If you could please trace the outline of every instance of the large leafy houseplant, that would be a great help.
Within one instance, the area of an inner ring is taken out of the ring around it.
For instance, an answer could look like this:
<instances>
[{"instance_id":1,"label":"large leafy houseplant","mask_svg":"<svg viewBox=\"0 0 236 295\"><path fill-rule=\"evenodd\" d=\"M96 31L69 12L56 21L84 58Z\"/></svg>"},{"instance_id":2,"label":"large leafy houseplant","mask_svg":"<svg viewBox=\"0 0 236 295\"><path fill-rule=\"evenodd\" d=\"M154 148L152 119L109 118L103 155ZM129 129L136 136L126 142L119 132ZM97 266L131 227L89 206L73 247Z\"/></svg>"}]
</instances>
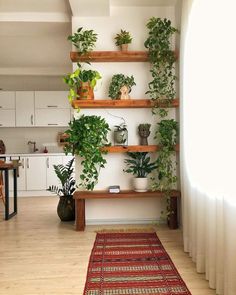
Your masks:
<instances>
[{"instance_id":1,"label":"large leafy houseplant","mask_svg":"<svg viewBox=\"0 0 236 295\"><path fill-rule=\"evenodd\" d=\"M124 161L126 165L126 169L123 170L124 172L133 174L135 177L133 181L134 190L138 192L143 192L148 190L148 181L147 177L151 172L157 168L157 165L155 161L151 163L151 159L147 152L129 152L126 154L130 157L129 158L124 160Z\"/></svg>"},{"instance_id":2,"label":"large leafy houseplant","mask_svg":"<svg viewBox=\"0 0 236 295\"><path fill-rule=\"evenodd\" d=\"M75 99L93 99L94 97L93 90L98 80L102 78L98 71L94 70L86 70L81 68L79 64L78 63L78 68L72 73L66 75L63 79L66 84L70 87L68 98L70 102ZM84 85L86 83L89 85Z\"/></svg>"},{"instance_id":3,"label":"large leafy houseplant","mask_svg":"<svg viewBox=\"0 0 236 295\"><path fill-rule=\"evenodd\" d=\"M111 82L109 86L109 98L110 96L113 100L121 98L120 97L121 92L120 94L121 87L126 86L128 87L130 93L133 86L136 85L133 75L129 76L125 76L124 74L117 74L113 75L113 76Z\"/></svg>"},{"instance_id":4,"label":"large leafy houseplant","mask_svg":"<svg viewBox=\"0 0 236 295\"><path fill-rule=\"evenodd\" d=\"M48 190L55 193L60 197L59 202L57 207L57 211L58 215L62 221L70 221L75 219L75 203L73 198L73 194L75 190L75 180L73 176L74 171L73 167L74 159L73 157L66 165L58 164L60 165L53 165L55 173L60 181L61 185L60 187L54 185L50 186L49 186Z\"/></svg>"},{"instance_id":5,"label":"large leafy houseplant","mask_svg":"<svg viewBox=\"0 0 236 295\"><path fill-rule=\"evenodd\" d=\"M80 186L88 190L93 190L98 180L100 169L105 167L106 161L102 154L106 154L105 153L102 148L103 146L108 144L107 134L110 129L104 118L97 116L93 115L89 116L82 115L79 119L73 119L69 124L69 129L64 132L68 135L67 142L65 149L66 154L71 153L80 156L82 159L81 164L83 167L82 171L80 175L80 181L79 186Z\"/></svg>"},{"instance_id":6,"label":"large leafy houseplant","mask_svg":"<svg viewBox=\"0 0 236 295\"><path fill-rule=\"evenodd\" d=\"M94 49L96 41L97 41L97 34L92 30L83 30L83 27L81 27L77 29L77 30L73 35L69 35L68 38L76 48L78 52L82 55L83 54L88 54Z\"/></svg>"}]
</instances>

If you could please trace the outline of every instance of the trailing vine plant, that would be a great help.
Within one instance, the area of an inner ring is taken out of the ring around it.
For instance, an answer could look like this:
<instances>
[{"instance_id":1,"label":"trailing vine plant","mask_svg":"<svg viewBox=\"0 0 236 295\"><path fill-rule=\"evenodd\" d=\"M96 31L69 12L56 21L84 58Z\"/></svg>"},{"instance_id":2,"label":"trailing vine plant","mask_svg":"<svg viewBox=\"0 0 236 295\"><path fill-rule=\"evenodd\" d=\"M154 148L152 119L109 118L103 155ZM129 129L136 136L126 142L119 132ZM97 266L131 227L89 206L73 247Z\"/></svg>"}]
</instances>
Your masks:
<instances>
[{"instance_id":1,"label":"trailing vine plant","mask_svg":"<svg viewBox=\"0 0 236 295\"><path fill-rule=\"evenodd\" d=\"M81 163L82 167L82 171L80 175L80 181L79 186L80 186L89 190L93 190L98 181L100 169L105 167L106 160L102 155L107 153L102 149L105 145L109 145L108 142L107 136L110 129L105 119L99 116L94 115L88 116L83 115L78 119L73 119L69 124L69 129L65 131L68 136L64 150L66 154L71 153L80 156L82 159Z\"/></svg>"},{"instance_id":2,"label":"trailing vine plant","mask_svg":"<svg viewBox=\"0 0 236 295\"><path fill-rule=\"evenodd\" d=\"M148 91L145 93L149 94L150 98L153 102L152 113L157 116L159 123L157 123L157 129L154 137L160 146L160 150L158 155L157 162L158 170L157 177L153 179L152 189L164 191L167 199L167 217L169 221L171 215L170 202L170 193L177 181L176 170L176 164L173 160L173 152L177 143L178 129L178 124L175 120L166 118L168 115L168 108L176 95L175 84L176 78L174 65L176 60L175 52L172 50L171 43L171 37L179 31L172 26L170 20L152 17L147 23L147 27L149 30L149 34L144 44L144 46L148 49L151 68L150 70L152 78L148 85ZM159 105L163 105L164 102L166 108L160 108Z\"/></svg>"}]
</instances>

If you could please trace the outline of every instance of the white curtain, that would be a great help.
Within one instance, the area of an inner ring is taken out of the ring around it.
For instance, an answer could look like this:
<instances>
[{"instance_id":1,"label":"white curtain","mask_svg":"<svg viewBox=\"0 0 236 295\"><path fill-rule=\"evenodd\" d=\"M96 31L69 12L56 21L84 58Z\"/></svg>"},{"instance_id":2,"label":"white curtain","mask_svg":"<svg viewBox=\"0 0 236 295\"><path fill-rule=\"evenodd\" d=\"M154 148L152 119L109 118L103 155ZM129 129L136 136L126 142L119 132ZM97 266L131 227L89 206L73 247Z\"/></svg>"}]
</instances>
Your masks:
<instances>
[{"instance_id":1,"label":"white curtain","mask_svg":"<svg viewBox=\"0 0 236 295\"><path fill-rule=\"evenodd\" d=\"M196 264L196 272L205 273L210 287L216 290L216 294L236 295L236 160L236 73L236 0L183 0L180 60L180 92L181 106L180 111L181 133L180 137L181 151L181 180L184 247Z\"/></svg>"}]
</instances>

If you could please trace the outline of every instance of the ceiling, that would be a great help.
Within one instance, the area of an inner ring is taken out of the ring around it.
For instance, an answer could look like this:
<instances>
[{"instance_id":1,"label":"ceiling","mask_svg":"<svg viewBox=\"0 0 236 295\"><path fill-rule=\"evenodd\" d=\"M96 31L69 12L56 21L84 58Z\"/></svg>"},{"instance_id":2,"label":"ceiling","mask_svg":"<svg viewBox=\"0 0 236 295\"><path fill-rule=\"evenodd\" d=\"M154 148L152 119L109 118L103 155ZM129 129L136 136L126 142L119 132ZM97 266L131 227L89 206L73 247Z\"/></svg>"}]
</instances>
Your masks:
<instances>
[{"instance_id":1,"label":"ceiling","mask_svg":"<svg viewBox=\"0 0 236 295\"><path fill-rule=\"evenodd\" d=\"M92 12L96 12L96 16L109 15L110 6L144 6L163 5L167 6L175 5L177 0L74 0L0 0L0 88L7 90L29 90L33 87L39 90L50 90L50 83L47 83L47 89L43 89L46 76L48 80L52 79L52 88L60 89L64 88L61 77L72 70L72 65L69 57L69 53L71 49L71 43L67 41L67 36L71 34L71 16L90 16L87 8L89 3L93 7Z\"/></svg>"}]
</instances>

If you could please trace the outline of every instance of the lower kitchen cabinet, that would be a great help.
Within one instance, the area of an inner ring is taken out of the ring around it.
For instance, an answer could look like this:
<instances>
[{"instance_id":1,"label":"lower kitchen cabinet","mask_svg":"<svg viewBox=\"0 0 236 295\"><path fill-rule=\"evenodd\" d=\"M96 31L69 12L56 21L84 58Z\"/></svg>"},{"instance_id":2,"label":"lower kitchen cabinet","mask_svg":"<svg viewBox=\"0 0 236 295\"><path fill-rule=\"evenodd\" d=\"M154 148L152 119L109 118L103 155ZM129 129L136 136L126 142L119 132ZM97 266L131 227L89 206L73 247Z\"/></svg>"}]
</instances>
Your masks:
<instances>
[{"instance_id":1,"label":"lower kitchen cabinet","mask_svg":"<svg viewBox=\"0 0 236 295\"><path fill-rule=\"evenodd\" d=\"M33 156L20 156L20 161L21 165L19 168L19 175L17 178L17 185L18 191L21 192L20 196L24 192L31 192L32 196L37 191L37 195L40 195L40 192L45 193L48 187L52 185L60 186L60 182L57 177L54 169L53 165L63 164L64 165L73 157L71 156L58 155L54 156L39 156L35 155ZM10 173L10 191L13 187L13 173ZM12 159L19 159L18 155L17 157L12 157ZM10 162L10 157L6 159Z\"/></svg>"}]
</instances>

